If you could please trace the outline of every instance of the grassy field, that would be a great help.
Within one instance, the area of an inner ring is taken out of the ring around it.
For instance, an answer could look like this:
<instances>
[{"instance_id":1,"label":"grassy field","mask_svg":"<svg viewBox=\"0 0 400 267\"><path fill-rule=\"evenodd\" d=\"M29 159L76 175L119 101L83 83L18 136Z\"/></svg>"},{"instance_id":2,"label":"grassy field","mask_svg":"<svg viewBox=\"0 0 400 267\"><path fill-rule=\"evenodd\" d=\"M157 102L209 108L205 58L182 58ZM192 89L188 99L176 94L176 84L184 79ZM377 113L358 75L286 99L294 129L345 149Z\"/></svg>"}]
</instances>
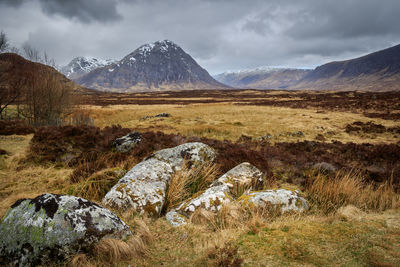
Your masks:
<instances>
[{"instance_id":1,"label":"grassy field","mask_svg":"<svg viewBox=\"0 0 400 267\"><path fill-rule=\"evenodd\" d=\"M283 158L276 156L268 162L273 182L267 186L293 186L302 189L312 208L304 214L292 214L281 216L270 214L248 213L233 206L216 215L193 218L193 223L179 228L172 227L163 217L153 218L116 211L136 232L140 241L131 242L129 246L135 253L123 253L122 245L114 244L110 247L102 250L98 247L92 253L75 255L66 265L79 266L281 266L400 266L400 198L397 187L389 181L398 181L399 177L389 177L378 184L367 184L362 181L362 174L345 169L332 176L305 169L298 170L305 183L295 183L289 176L293 174ZM94 119L95 125L101 128L117 124L134 130L178 134L188 137L204 137L210 139L236 141L244 135L255 141L268 134L272 149L275 143L288 142L294 145L305 140L334 144L338 141L344 143L353 142L359 144L370 143L372 148L384 144L392 148L399 145L399 135L395 130L348 132L346 126L355 122L374 123L388 129L400 127L399 120L366 117L363 113L339 108L339 110L263 105L237 105L233 99L219 103L95 105L83 105L79 111ZM41 162L32 160L31 149L33 134L25 135L0 135L0 148L6 151L7 155L0 155L0 217L4 216L9 207L18 199L32 197L46 192L50 193L86 195L91 201L100 202L104 188L109 188L118 179L104 175L108 169L116 167L127 170L142 159L134 154L112 164L110 158L101 159L110 162L75 181L71 180L72 175L82 166L70 165L57 162ZM301 98L295 93L290 96L285 95L274 100L280 101ZM163 112L170 113L170 118L150 117ZM383 159L388 166L390 161L394 172L399 162ZM362 165L356 156L350 166ZM248 143L256 150L264 147ZM92 181L100 187L87 185ZM176 100L184 100L188 97L184 95ZM98 152L107 156L112 152ZM373 113L380 110L368 110ZM371 161L380 161L373 157ZM333 157L341 157L340 153Z\"/></svg>"},{"instance_id":2,"label":"grassy field","mask_svg":"<svg viewBox=\"0 0 400 267\"><path fill-rule=\"evenodd\" d=\"M118 124L125 127L142 130L162 131L166 133L178 133L188 136L193 136L235 141L242 135L249 136L256 139L266 135L272 135L271 141L283 141L294 142L300 140L314 140L318 135L322 135L328 140L337 140L342 142L371 143L396 143L399 139L400 135L389 133L378 134L374 133L356 135L344 132L346 125L357 121L366 122L370 121L389 127L399 126L399 122L367 118L360 114L346 112L320 111L312 109L297 109L282 107L260 106L240 106L229 103L217 104L163 105L117 105L101 107L97 106L85 106L84 108L94 119L96 126L103 127ZM143 120L144 116L153 116L164 111L172 115L167 118L151 118ZM291 134L300 131L305 135L299 136Z\"/></svg>"}]
</instances>

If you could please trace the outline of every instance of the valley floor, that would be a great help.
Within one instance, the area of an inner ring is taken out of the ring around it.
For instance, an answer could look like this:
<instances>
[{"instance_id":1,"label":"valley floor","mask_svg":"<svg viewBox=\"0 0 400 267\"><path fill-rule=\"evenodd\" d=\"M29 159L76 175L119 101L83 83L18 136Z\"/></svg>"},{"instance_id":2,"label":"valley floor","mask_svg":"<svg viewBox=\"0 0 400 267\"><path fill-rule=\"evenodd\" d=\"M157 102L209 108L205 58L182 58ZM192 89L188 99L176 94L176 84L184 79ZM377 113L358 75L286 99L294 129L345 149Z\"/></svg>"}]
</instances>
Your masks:
<instances>
[{"instance_id":1,"label":"valley floor","mask_svg":"<svg viewBox=\"0 0 400 267\"><path fill-rule=\"evenodd\" d=\"M101 128L117 124L141 132L158 132L195 138L204 138L237 143L257 149L266 148L277 154L267 163L277 184L293 183L302 189L313 207L306 213L266 218L256 215L247 220L240 220L230 215L219 220L215 218L177 228L172 227L164 218L152 218L117 212L134 230L139 220L147 226L152 237L141 255L127 259L121 258L110 262L89 256L69 261L74 266L238 266L329 266L400 266L400 201L398 184L391 185L390 202L383 208L372 208L354 200L344 201L345 209L340 209L341 203L334 202L334 209L326 203L318 203L313 197L313 191L303 182L319 174L307 172L303 164L295 170L289 168L284 156L279 157L278 153L292 153L293 159L304 153L322 161L336 158L336 163L347 164L346 173L352 167L370 164L369 159L377 164L368 173L374 181L387 185L389 180L399 182L399 162L400 121L396 117L400 112L400 105L391 102L390 110L382 110L378 102L372 101L367 108L360 107L352 108L346 103L337 102L334 106L318 106L308 99L310 106L296 106L283 102L316 98L321 94L302 95L296 92L270 92L267 100L263 92L237 91L217 98L219 91L209 93L206 103L207 92L189 98L191 102L186 104L188 96L184 93L164 97L151 94L133 96L138 102L140 97L144 102L119 104L118 95L101 96L98 104L89 100L81 107L79 112L93 119L95 125ZM4 216L10 206L20 198L34 197L43 193L71 194L85 187L85 182L92 174L77 182L71 182L71 175L76 173L76 167L57 162L35 162L30 154L33 134L25 135L0 135L0 148L8 153L0 156L0 217ZM117 166L127 170L142 159L138 158L128 158ZM103 193L96 192L90 200L99 202ZM345 158L350 148L356 151L351 161ZM153 117L163 112L169 113L170 117ZM354 194L368 194L359 187ZM347 93L343 96L327 95L326 99L344 97ZM157 103L164 99L173 99L175 102ZM306 145L305 151L290 151ZM247 99L252 98L251 103L244 104L243 98ZM266 100L282 104L265 104ZM331 153L329 159L323 151ZM379 168L387 168L387 172L382 172ZM320 151L312 149L321 145ZM300 176L304 180L295 183ZM384 157L385 151L392 154ZM384 194L378 198L389 198ZM384 176L391 172L393 177ZM347 145L351 141L355 145ZM331 201L328 197L323 201Z\"/></svg>"}]
</instances>

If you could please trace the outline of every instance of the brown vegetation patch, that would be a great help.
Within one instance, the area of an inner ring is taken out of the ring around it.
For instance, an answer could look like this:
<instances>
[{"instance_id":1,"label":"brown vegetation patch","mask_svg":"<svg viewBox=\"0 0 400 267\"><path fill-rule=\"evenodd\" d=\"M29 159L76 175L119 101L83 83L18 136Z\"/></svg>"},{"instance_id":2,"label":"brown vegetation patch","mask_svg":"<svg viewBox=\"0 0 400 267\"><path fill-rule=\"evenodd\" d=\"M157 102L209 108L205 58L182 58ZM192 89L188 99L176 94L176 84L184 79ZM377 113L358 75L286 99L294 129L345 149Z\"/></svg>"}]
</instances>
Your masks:
<instances>
[{"instance_id":1,"label":"brown vegetation patch","mask_svg":"<svg viewBox=\"0 0 400 267\"><path fill-rule=\"evenodd\" d=\"M26 122L17 120L9 121L4 120L0 120L0 135L25 135L30 134L35 132L35 128L31 126L26 124Z\"/></svg>"},{"instance_id":2,"label":"brown vegetation patch","mask_svg":"<svg viewBox=\"0 0 400 267\"><path fill-rule=\"evenodd\" d=\"M284 142L272 144L268 142L256 142L243 137L237 142L191 137L190 138L174 134L165 134L161 132L142 132L143 140L134 149L127 153L121 153L113 150L111 144L117 138L132 131L118 126L107 127L102 130L96 127L82 126L66 126L64 127L48 127L40 128L36 133L31 142L28 159L41 163L50 162L65 164L74 168L71 178L73 183L89 177L94 173L107 168L120 167L127 170L153 153L161 149L173 147L188 142L198 141L209 145L217 151L218 155L215 162L221 175L243 162L248 162L254 165L262 171L270 178L274 177L280 179L283 174L286 182L304 185L306 177L305 172L317 163L324 162L332 164L339 169L343 168L349 170L356 169L363 172L367 181L381 183L392 179L396 191L400 183L400 146L396 144L380 144L374 145L366 143L362 144L351 143L306 141L293 143ZM274 168L270 168L269 163L273 163Z\"/></svg>"},{"instance_id":3,"label":"brown vegetation patch","mask_svg":"<svg viewBox=\"0 0 400 267\"><path fill-rule=\"evenodd\" d=\"M380 124L376 124L370 121L370 122L365 123L358 121L356 121L351 124L347 124L346 127L345 131L348 133L354 132L373 133L381 133L390 132L396 134L400 134L400 127L388 127L388 128Z\"/></svg>"}]
</instances>

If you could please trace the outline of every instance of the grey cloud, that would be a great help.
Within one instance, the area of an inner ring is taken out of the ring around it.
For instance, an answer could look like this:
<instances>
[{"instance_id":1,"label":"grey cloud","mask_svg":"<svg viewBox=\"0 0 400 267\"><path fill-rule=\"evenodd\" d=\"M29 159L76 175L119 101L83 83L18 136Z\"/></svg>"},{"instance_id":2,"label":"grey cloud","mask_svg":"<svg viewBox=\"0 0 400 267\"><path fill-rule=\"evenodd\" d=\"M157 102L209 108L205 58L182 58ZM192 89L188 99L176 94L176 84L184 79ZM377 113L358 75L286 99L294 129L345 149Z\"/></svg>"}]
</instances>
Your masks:
<instances>
[{"instance_id":1,"label":"grey cloud","mask_svg":"<svg viewBox=\"0 0 400 267\"><path fill-rule=\"evenodd\" d=\"M71 0L67 1L63 0L40 0L43 11L47 14L51 15L56 14L70 18L77 19L82 22L87 23L93 21L106 22L115 21L121 19L120 13L119 15L116 8L117 2L114 0Z\"/></svg>"},{"instance_id":2,"label":"grey cloud","mask_svg":"<svg viewBox=\"0 0 400 267\"><path fill-rule=\"evenodd\" d=\"M340 60L355 57L400 43L400 28L397 23L400 12L400 1L396 0L249 0L78 0L69 1L65 0L0 0L0 24L4 31L9 34L10 40L21 44L27 41L32 45L56 58L58 63L65 64L75 56L88 55L103 58L119 59L145 43L165 39L169 39L177 43L211 73L269 65L295 67L312 67L333 60Z\"/></svg>"},{"instance_id":3,"label":"grey cloud","mask_svg":"<svg viewBox=\"0 0 400 267\"><path fill-rule=\"evenodd\" d=\"M68 18L72 19L76 19L81 22L88 23L93 21L102 22L107 22L116 21L121 19L121 15L117 11L117 0L36 0L40 2L40 5L43 12L48 15L59 15ZM0 0L0 4L13 7L18 7L25 3L29 2L29 0Z\"/></svg>"}]
</instances>

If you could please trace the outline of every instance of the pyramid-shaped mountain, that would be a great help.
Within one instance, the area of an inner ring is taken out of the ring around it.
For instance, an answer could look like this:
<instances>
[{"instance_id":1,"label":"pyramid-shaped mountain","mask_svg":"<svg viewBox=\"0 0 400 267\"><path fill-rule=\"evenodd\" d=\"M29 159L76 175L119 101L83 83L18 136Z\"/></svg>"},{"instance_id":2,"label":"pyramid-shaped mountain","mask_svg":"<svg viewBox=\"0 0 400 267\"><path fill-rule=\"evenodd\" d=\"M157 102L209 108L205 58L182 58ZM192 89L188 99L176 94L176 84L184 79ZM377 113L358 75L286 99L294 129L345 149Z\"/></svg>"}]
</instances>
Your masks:
<instances>
[{"instance_id":1,"label":"pyramid-shaped mountain","mask_svg":"<svg viewBox=\"0 0 400 267\"><path fill-rule=\"evenodd\" d=\"M116 63L96 69L74 81L89 88L105 91L124 92L152 91L175 90L198 89L222 89L228 87L213 79L206 70L199 66L195 60L176 44L168 40L143 45Z\"/></svg>"}]
</instances>

